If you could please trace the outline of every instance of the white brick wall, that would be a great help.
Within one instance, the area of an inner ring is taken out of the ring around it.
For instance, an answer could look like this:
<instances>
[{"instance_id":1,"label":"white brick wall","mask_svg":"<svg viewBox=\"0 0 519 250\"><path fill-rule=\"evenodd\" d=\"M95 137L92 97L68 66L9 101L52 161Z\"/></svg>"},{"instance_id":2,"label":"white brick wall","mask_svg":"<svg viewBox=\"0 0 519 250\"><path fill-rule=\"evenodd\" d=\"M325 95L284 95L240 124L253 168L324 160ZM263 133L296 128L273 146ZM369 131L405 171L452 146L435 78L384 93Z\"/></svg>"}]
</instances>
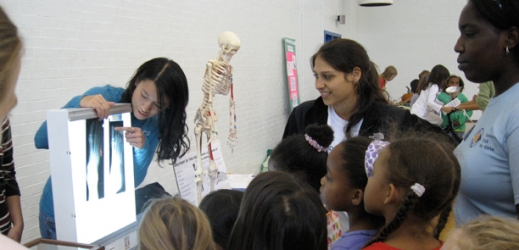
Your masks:
<instances>
[{"instance_id":1,"label":"white brick wall","mask_svg":"<svg viewBox=\"0 0 519 250\"><path fill-rule=\"evenodd\" d=\"M235 93L237 104L238 145L233 153L223 144L223 153L229 171L233 173L252 173L258 171L268 149L274 147L280 139L290 111L284 79L284 62L281 38L288 37L296 39L296 48L301 100L314 99L318 94L313 87L313 75L308 60L323 42L323 30L339 33L348 38L357 39L366 46L372 58L382 68L392 63L399 69L399 75L387 88L393 96L400 95L406 85L424 68L430 69L435 63L442 63L455 73L455 57L452 48L457 36L457 18L465 0L397 0L392 7L367 9L358 7L355 0L287 0L237 1L209 0L145 0L0 0L1 4L18 26L25 42L25 51L22 70L16 92L20 101L11 116L15 148L15 159L21 191L25 228L22 241L26 242L39 237L38 220L38 204L43 186L49 174L48 151L34 149L33 138L35 132L45 118L45 110L60 108L72 97L94 86L109 84L124 87L136 68L146 60L159 56L169 57L178 62L186 73L190 87L190 101L187 109L191 143L195 147L192 122L196 110L202 99L201 85L206 62L217 55L217 35L224 30L234 31L241 38L242 46L231 62L234 68ZM155 162L150 168L144 184L158 181L171 193L177 193L172 167L165 161L160 168ZM218 128L223 143L228 134L228 96L216 96L215 109L220 116ZM335 20L337 14L346 14L346 25L340 25Z\"/></svg>"}]
</instances>

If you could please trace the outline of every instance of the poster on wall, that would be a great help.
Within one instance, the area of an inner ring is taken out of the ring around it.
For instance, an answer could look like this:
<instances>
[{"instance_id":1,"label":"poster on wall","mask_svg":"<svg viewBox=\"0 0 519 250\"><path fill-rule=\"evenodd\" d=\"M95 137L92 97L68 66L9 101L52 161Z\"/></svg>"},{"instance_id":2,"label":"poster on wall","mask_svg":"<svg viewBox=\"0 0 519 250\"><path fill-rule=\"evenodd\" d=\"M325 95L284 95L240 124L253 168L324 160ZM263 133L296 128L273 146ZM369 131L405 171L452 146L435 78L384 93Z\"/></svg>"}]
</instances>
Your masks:
<instances>
[{"instance_id":1,"label":"poster on wall","mask_svg":"<svg viewBox=\"0 0 519 250\"><path fill-rule=\"evenodd\" d=\"M295 40L290 38L283 38L284 49L285 53L286 69L286 83L288 87L288 91L291 109L291 110L295 107L300 104L299 97L298 84L297 73L295 48L296 48L295 44Z\"/></svg>"},{"instance_id":2,"label":"poster on wall","mask_svg":"<svg viewBox=\"0 0 519 250\"><path fill-rule=\"evenodd\" d=\"M181 197L193 204L196 205L196 196L195 173L197 161L197 154L196 150L191 150L182 157L178 159L174 165L174 170L178 189ZM225 189L229 189L231 188L224 159L221 150L221 144L219 140L212 141L212 152L215 162L218 167L217 177L214 184L214 187L211 187L211 182L208 175L209 157L207 144L203 144L201 154L204 173L202 184L202 198L211 192L211 188L214 190Z\"/></svg>"}]
</instances>

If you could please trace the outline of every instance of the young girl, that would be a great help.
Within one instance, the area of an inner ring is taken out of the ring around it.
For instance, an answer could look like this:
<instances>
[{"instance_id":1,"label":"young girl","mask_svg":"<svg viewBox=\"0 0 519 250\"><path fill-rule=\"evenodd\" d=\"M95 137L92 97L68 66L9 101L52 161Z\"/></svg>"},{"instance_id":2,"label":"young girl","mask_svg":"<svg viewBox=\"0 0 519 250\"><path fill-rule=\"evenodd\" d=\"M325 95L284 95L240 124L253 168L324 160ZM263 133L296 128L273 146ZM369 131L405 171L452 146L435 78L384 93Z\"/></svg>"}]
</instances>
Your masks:
<instances>
[{"instance_id":1,"label":"young girl","mask_svg":"<svg viewBox=\"0 0 519 250\"><path fill-rule=\"evenodd\" d=\"M253 179L245 191L237 220L231 234L227 250L261 249L278 250L294 250L298 249L317 250L327 250L326 231L326 223L325 210L317 192L308 185L302 182L290 174L278 171L261 173Z\"/></svg>"},{"instance_id":2,"label":"young girl","mask_svg":"<svg viewBox=\"0 0 519 250\"><path fill-rule=\"evenodd\" d=\"M8 118L10 111L16 105L17 99L15 90L21 66L22 42L18 33L18 29L0 6L0 235L4 235L15 241L20 242L24 226L24 222L22 214L20 198L20 189L17 181L14 160L13 145L10 122Z\"/></svg>"},{"instance_id":3,"label":"young girl","mask_svg":"<svg viewBox=\"0 0 519 250\"><path fill-rule=\"evenodd\" d=\"M331 151L330 146L334 138L332 128L325 124L324 125L310 124L305 130L306 134L294 134L284 139L276 146L272 152L268 163L269 171L281 171L289 173L293 175L300 180L309 184L319 193L321 186L321 178L326 175L326 163L329 151ZM347 215L343 213L339 214L332 210L327 212L328 242L330 246L342 235L342 229L348 229L348 219Z\"/></svg>"},{"instance_id":4,"label":"young girl","mask_svg":"<svg viewBox=\"0 0 519 250\"><path fill-rule=\"evenodd\" d=\"M385 90L387 82L392 81L397 75L397 69L393 66L392 65L385 68L385 69L379 77L379 84L380 88Z\"/></svg>"},{"instance_id":5,"label":"young girl","mask_svg":"<svg viewBox=\"0 0 519 250\"><path fill-rule=\"evenodd\" d=\"M445 104L447 104L453 100L458 99L460 103L464 103L469 101L468 99L462 92L464 88L464 82L460 77L455 75L451 75L448 79L445 86L443 91L438 96L438 100ZM469 120L472 115L473 111L469 110L465 111L461 110L461 111L452 112L450 115L450 119L458 140L459 139L462 139L466 129L465 123ZM447 115L442 113L442 119L443 121L440 127L444 128L449 125ZM446 90L449 87L456 87L459 89L454 93L447 93Z\"/></svg>"},{"instance_id":6,"label":"young girl","mask_svg":"<svg viewBox=\"0 0 519 250\"><path fill-rule=\"evenodd\" d=\"M212 192L205 196L199 204L199 208L207 215L212 229L214 242L217 244L217 249L221 250L225 249L233 227L238 215L241 202L243 195L243 191L233 190L221 189Z\"/></svg>"},{"instance_id":7,"label":"young girl","mask_svg":"<svg viewBox=\"0 0 519 250\"><path fill-rule=\"evenodd\" d=\"M437 65L433 67L433 68L425 83L418 86L420 96L418 98L411 108L411 113L416 115L422 119L426 120L433 124L440 126L442 122L441 115L441 111L448 113L452 111L455 107L446 107L438 100L437 95L441 92L441 88L445 83L450 74L447 68L442 65Z\"/></svg>"},{"instance_id":8,"label":"young girl","mask_svg":"<svg viewBox=\"0 0 519 250\"><path fill-rule=\"evenodd\" d=\"M452 207L453 201L458 190L460 181L460 166L453 153L452 145L431 137L422 137L414 135L409 135L405 137L395 140L389 144L376 140L372 142L373 146L379 146L379 148L373 147L367 151L366 170L369 176L364 199L366 212L385 217L385 225L364 249L440 249L442 242L437 239L447 220ZM433 219L440 215L437 225L433 228ZM374 165L370 164L374 161Z\"/></svg>"},{"instance_id":9,"label":"young girl","mask_svg":"<svg viewBox=\"0 0 519 250\"><path fill-rule=\"evenodd\" d=\"M82 95L73 98L62 108L91 108L95 109L100 119L106 118L109 114L110 107L117 103L132 103L132 127L120 127L115 129L125 130L126 141L133 146L135 187L140 185L145 178L149 166L156 152L159 161L169 160L173 161L189 149L189 140L187 136L186 114L185 110L189 99L187 79L183 71L177 63L166 58L155 58L146 62L139 67L128 83L126 89L109 85L92 88ZM51 179L50 177L44 187L40 202L40 232L43 238L56 239L53 197ZM47 125L45 121L36 133L34 140L36 148L48 149Z\"/></svg>"},{"instance_id":10,"label":"young girl","mask_svg":"<svg viewBox=\"0 0 519 250\"><path fill-rule=\"evenodd\" d=\"M139 249L144 250L183 250L188 249L211 250L216 250L216 246L213 241L211 228L208 220L204 212L188 202L178 197L168 197L161 199L153 200L147 209L139 226L138 234L139 238Z\"/></svg>"},{"instance_id":11,"label":"young girl","mask_svg":"<svg viewBox=\"0 0 519 250\"><path fill-rule=\"evenodd\" d=\"M351 250L357 250L362 248L371 238L375 236L378 230L384 224L384 218L380 216L370 215L365 211L363 202L364 192L368 179L365 169L365 153L369 145L372 140L365 137L354 137L337 145L329 155L327 163L327 175L321 179L321 196L328 209L339 211L344 211L348 213L349 221L349 231L343 234L332 246L332 250L346 249Z\"/></svg>"},{"instance_id":12,"label":"young girl","mask_svg":"<svg viewBox=\"0 0 519 250\"><path fill-rule=\"evenodd\" d=\"M268 163L269 171L280 171L287 172L292 174L302 181L308 183L318 192L321 186L320 181L323 176L326 175L326 163L330 145L334 138L332 129L327 124L323 125L311 124L305 130L306 134L294 134L282 140L273 150Z\"/></svg>"}]
</instances>

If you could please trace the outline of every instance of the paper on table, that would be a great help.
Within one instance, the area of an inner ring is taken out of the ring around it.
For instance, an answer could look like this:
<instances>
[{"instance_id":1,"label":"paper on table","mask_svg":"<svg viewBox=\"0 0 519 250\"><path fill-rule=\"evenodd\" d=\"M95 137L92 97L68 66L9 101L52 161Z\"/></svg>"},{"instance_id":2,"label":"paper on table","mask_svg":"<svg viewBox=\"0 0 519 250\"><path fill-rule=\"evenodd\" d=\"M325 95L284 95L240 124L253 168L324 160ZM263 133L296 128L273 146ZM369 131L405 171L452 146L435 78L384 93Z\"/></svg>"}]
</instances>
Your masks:
<instances>
[{"instance_id":1,"label":"paper on table","mask_svg":"<svg viewBox=\"0 0 519 250\"><path fill-rule=\"evenodd\" d=\"M249 184L255 176L255 174L229 174L228 176L230 181L230 185L232 189L238 189L242 190L246 189Z\"/></svg>"},{"instance_id":2,"label":"paper on table","mask_svg":"<svg viewBox=\"0 0 519 250\"><path fill-rule=\"evenodd\" d=\"M196 205L196 194L195 173L197 161L197 154L196 150L190 150L187 154L177 160L174 166L177 185L180 196L191 203ZM227 174L226 166L221 151L221 145L219 140L212 141L212 153L216 164L218 168L217 180L215 180L215 185L214 190L223 189L229 189L231 188ZM202 191L202 198L211 192L210 188L211 186L210 178L207 174L209 163L208 147L205 143L202 147L202 163L205 174L203 178Z\"/></svg>"}]
</instances>

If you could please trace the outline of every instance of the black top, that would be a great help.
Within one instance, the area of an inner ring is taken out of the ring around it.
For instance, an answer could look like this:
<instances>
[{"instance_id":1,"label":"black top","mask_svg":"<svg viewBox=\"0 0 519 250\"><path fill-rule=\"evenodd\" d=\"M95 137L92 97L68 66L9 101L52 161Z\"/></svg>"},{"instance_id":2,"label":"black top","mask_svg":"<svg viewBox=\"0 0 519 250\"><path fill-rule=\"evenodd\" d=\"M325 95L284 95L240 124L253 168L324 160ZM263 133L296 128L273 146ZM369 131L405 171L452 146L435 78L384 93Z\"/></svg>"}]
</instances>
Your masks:
<instances>
[{"instance_id":1,"label":"black top","mask_svg":"<svg viewBox=\"0 0 519 250\"><path fill-rule=\"evenodd\" d=\"M392 105L384 103L375 103L364 113L363 121L359 132L359 136L364 136L376 139L385 139L380 135L387 131L388 125L395 123L398 129L402 131L406 129L424 130L437 132L446 135L438 126L431 124L425 120L421 119L415 115L412 115L408 110ZM313 123L322 124L327 124L328 112L328 106L325 105L321 97L315 100L307 101L299 105L292 111L284 131L283 138L293 134L304 134L306 126Z\"/></svg>"}]
</instances>

